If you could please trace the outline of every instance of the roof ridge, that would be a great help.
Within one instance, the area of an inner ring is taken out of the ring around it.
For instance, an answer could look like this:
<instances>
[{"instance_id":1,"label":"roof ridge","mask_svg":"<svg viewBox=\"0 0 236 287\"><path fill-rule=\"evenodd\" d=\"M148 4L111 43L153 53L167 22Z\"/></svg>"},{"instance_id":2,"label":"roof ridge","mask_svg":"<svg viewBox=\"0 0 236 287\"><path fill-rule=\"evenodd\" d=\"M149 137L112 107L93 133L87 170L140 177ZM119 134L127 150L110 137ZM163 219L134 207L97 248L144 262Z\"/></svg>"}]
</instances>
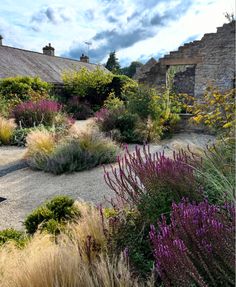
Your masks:
<instances>
[{"instance_id":1,"label":"roof ridge","mask_svg":"<svg viewBox=\"0 0 236 287\"><path fill-rule=\"evenodd\" d=\"M53 58L58 58L74 61L87 64L90 65L94 65L98 66L102 64L89 63L86 63L81 61L77 59L68 58L59 56L55 56L54 54L54 56L48 55L35 51L28 50L20 48L18 48L10 46L5 45L1 45L0 48L3 47L4 47L17 50L33 53L38 54L43 56L47 56Z\"/></svg>"}]
</instances>

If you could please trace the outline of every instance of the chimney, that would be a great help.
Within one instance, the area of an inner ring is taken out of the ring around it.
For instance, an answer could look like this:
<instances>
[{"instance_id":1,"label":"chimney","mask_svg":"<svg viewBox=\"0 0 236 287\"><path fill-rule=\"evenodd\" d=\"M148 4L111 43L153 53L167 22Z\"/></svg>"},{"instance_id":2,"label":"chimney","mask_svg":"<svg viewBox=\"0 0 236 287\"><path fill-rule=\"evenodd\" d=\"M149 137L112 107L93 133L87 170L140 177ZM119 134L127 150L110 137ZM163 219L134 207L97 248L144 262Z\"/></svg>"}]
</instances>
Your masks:
<instances>
[{"instance_id":1,"label":"chimney","mask_svg":"<svg viewBox=\"0 0 236 287\"><path fill-rule=\"evenodd\" d=\"M82 54L80 58L80 61L85 63L89 63L89 57L83 54Z\"/></svg>"},{"instance_id":2,"label":"chimney","mask_svg":"<svg viewBox=\"0 0 236 287\"><path fill-rule=\"evenodd\" d=\"M43 54L45 55L54 56L54 52L55 50L52 46L51 48L51 43L49 43L47 47L47 44L44 48L43 46Z\"/></svg>"},{"instance_id":3,"label":"chimney","mask_svg":"<svg viewBox=\"0 0 236 287\"><path fill-rule=\"evenodd\" d=\"M2 46L2 42L3 38L1 34L0 36L0 46Z\"/></svg>"}]
</instances>

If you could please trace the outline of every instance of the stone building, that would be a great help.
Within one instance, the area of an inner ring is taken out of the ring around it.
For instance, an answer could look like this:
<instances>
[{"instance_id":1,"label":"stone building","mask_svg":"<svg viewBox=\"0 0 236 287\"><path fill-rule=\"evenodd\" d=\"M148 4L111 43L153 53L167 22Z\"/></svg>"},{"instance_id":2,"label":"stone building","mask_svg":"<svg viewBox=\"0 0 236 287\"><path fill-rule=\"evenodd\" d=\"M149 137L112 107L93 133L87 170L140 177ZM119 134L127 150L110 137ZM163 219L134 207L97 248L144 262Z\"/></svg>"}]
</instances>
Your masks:
<instances>
[{"instance_id":1,"label":"stone building","mask_svg":"<svg viewBox=\"0 0 236 287\"><path fill-rule=\"evenodd\" d=\"M47 82L59 85L62 84L62 79L61 77L62 73L66 71L79 70L83 67L85 67L89 70L97 69L98 65L89 63L89 58L82 54L80 61L78 60L55 56L55 50L50 43L42 49L44 53L40 53L16 48L3 45L2 41L2 37L0 35L0 78L5 78L19 76L30 76L34 77L38 76L43 80ZM102 65L99 65L100 68L107 71Z\"/></svg>"},{"instance_id":2,"label":"stone building","mask_svg":"<svg viewBox=\"0 0 236 287\"><path fill-rule=\"evenodd\" d=\"M188 43L178 48L178 50L170 53L157 61L152 58L143 66L138 70L134 78L140 82L148 84L152 86L160 87L166 84L166 73L171 66L181 66L185 67L181 71L176 73L173 81L174 87L178 92L183 92L198 97L202 95L208 85L212 85L218 88L222 92L232 88L235 86L235 21L230 22L232 23L225 24L221 27L218 27L216 33L209 33L204 35L201 40Z\"/></svg>"}]
</instances>

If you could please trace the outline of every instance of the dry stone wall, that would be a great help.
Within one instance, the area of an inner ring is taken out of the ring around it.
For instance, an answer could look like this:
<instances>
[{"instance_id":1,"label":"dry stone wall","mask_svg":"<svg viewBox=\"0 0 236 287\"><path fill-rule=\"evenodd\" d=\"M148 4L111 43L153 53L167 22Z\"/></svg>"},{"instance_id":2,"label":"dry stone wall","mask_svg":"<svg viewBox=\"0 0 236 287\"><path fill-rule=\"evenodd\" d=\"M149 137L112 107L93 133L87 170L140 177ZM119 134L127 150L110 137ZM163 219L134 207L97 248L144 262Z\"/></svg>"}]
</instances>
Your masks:
<instances>
[{"instance_id":1,"label":"dry stone wall","mask_svg":"<svg viewBox=\"0 0 236 287\"><path fill-rule=\"evenodd\" d=\"M166 72L169 66L182 65L193 65L195 68L191 70L186 70L185 74L176 75L174 86L181 92L187 91L197 97L201 97L208 85L213 85L219 88L219 90L223 92L229 89L233 88L235 76L235 20L218 28L216 33L205 34L201 40L188 43L178 48L178 50L170 53L157 61L153 59L143 66L141 70L133 77L140 82L153 86L159 87L165 85Z\"/></svg>"}]
</instances>

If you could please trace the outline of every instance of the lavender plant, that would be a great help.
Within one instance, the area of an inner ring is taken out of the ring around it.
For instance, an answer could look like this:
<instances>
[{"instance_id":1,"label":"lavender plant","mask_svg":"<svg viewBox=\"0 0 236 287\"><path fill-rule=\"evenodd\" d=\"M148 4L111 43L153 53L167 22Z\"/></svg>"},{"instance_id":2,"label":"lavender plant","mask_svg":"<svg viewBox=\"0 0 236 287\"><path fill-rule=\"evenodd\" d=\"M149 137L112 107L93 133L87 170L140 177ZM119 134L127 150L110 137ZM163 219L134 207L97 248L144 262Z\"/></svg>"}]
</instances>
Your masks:
<instances>
[{"instance_id":1,"label":"lavender plant","mask_svg":"<svg viewBox=\"0 0 236 287\"><path fill-rule=\"evenodd\" d=\"M226 204L222 207L211 205L206 201L199 204L193 203L183 200L180 204L172 204L171 223L168 225L165 217L160 221L158 231L152 224L150 233L150 237L153 247L153 254L155 259L156 269L161 278L165 286L199 286L203 287L210 286L234 286L235 266L235 242L234 238L235 230L235 210L234 206L230 204Z\"/></svg>"}]
</instances>

